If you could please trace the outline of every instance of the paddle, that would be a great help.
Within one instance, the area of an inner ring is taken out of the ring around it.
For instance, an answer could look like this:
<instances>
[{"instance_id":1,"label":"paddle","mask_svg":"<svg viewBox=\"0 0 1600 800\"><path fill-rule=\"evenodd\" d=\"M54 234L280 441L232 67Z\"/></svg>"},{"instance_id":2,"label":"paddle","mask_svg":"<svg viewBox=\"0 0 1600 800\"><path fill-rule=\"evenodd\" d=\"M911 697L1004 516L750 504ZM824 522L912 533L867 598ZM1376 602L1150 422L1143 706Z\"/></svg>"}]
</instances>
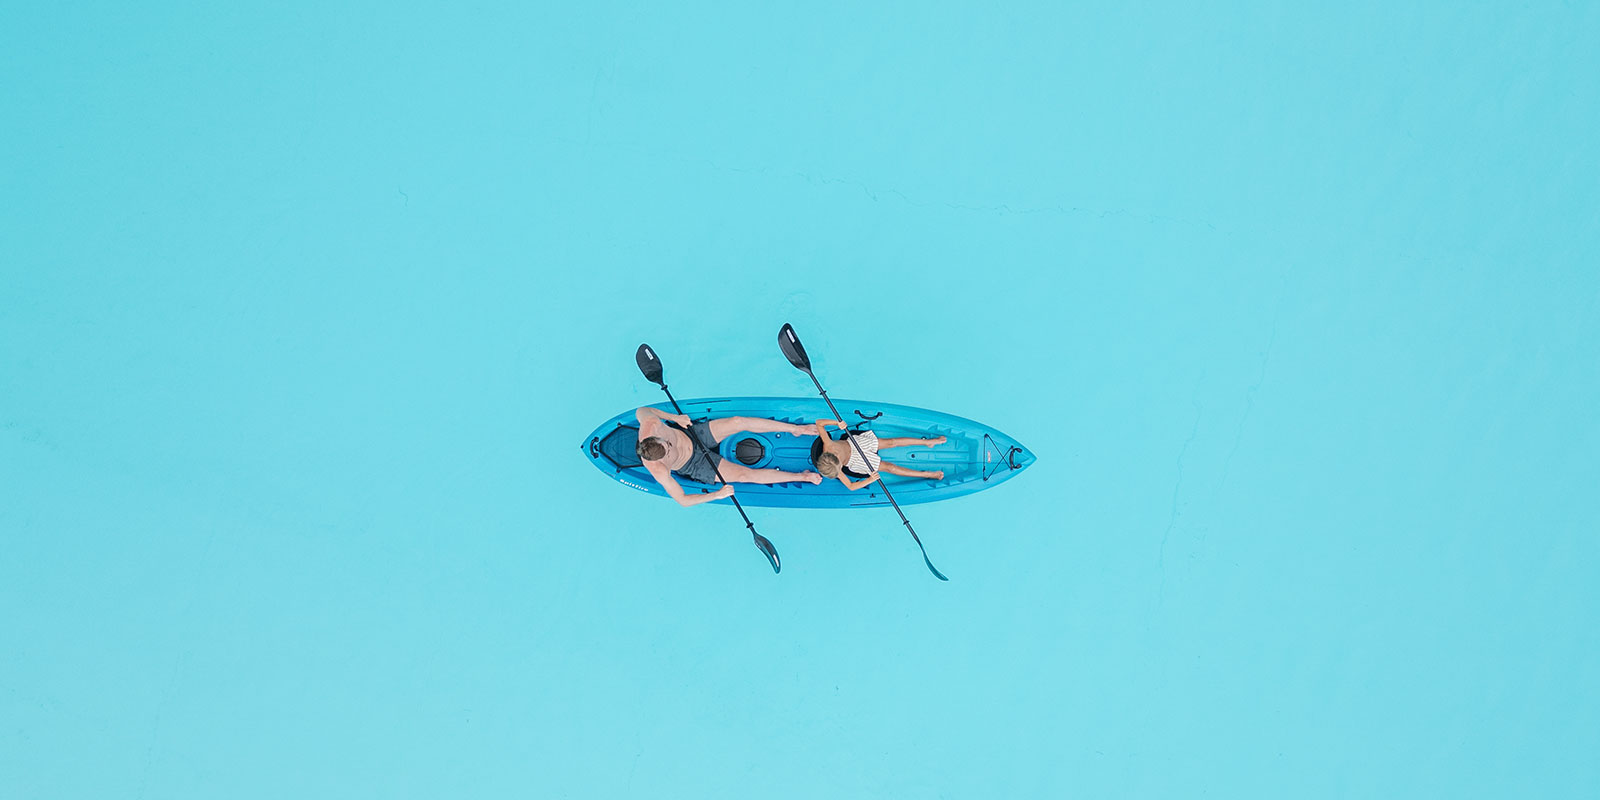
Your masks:
<instances>
[{"instance_id":1,"label":"paddle","mask_svg":"<svg viewBox=\"0 0 1600 800\"><path fill-rule=\"evenodd\" d=\"M790 324L785 323L780 330L778 338L781 351L791 364L809 376L837 420L843 423L843 419L813 372L811 362L804 348ZM935 577L943 581L950 580L935 568L926 554L926 550L914 529L894 499L885 481L881 480L877 483L922 551L926 565ZM844 429L847 438L865 463L869 460L850 430L846 425Z\"/></svg>"},{"instance_id":2,"label":"paddle","mask_svg":"<svg viewBox=\"0 0 1600 800\"><path fill-rule=\"evenodd\" d=\"M667 395L677 413L681 415L683 412L663 381L663 369L660 361L647 344L641 344L636 351L636 363L647 380L658 385ZM753 537L754 543L768 559L775 573L781 572L781 564L776 550L770 541L758 533L736 497L730 497ZM686 436L698 450L704 452L706 448L692 435ZM727 483L717 468L717 478L723 485Z\"/></svg>"}]
</instances>

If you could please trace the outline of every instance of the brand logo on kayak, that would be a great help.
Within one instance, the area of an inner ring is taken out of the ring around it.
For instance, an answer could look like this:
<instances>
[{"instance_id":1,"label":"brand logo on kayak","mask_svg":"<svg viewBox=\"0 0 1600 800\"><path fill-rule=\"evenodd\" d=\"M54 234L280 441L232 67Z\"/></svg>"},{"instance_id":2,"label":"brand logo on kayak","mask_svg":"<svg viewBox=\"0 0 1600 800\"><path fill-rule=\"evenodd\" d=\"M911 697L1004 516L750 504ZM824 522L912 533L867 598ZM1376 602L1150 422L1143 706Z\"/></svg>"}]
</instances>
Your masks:
<instances>
[{"instance_id":1,"label":"brand logo on kayak","mask_svg":"<svg viewBox=\"0 0 1600 800\"><path fill-rule=\"evenodd\" d=\"M648 492L650 490L645 487L631 482L626 480L620 480L621 483L628 486L639 490Z\"/></svg>"}]
</instances>

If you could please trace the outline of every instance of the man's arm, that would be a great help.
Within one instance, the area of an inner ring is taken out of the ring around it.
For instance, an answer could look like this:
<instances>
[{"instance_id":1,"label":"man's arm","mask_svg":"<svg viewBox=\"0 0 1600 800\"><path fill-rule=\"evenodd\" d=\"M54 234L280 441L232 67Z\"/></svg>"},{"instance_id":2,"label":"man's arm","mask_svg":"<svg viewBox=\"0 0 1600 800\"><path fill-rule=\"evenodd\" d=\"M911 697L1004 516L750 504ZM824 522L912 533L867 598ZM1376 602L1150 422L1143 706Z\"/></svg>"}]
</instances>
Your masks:
<instances>
[{"instance_id":1,"label":"man's arm","mask_svg":"<svg viewBox=\"0 0 1600 800\"><path fill-rule=\"evenodd\" d=\"M637 409L636 418L642 425L652 420L670 420L685 428L692 424L690 418L686 415L679 415L669 414L657 408L647 406Z\"/></svg>"},{"instance_id":2,"label":"man's arm","mask_svg":"<svg viewBox=\"0 0 1600 800\"><path fill-rule=\"evenodd\" d=\"M680 506L688 507L728 497L734 494L733 487L725 485L716 491L708 494L687 495L672 476L670 470L666 469L657 462L644 462L645 468Z\"/></svg>"}]
</instances>

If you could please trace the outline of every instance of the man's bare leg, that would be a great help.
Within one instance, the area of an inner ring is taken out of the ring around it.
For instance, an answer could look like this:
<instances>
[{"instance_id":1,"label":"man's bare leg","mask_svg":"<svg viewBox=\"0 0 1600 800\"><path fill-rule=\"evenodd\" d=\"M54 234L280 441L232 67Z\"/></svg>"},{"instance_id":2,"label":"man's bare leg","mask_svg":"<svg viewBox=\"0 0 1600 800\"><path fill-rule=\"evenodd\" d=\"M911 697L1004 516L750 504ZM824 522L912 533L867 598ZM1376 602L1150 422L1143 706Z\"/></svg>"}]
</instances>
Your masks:
<instances>
[{"instance_id":1,"label":"man's bare leg","mask_svg":"<svg viewBox=\"0 0 1600 800\"><path fill-rule=\"evenodd\" d=\"M790 482L820 483L822 479L819 473L813 471L799 472L791 472L775 469L754 469L738 464L731 464L725 459L719 466L723 478L730 483L772 484Z\"/></svg>"},{"instance_id":2,"label":"man's bare leg","mask_svg":"<svg viewBox=\"0 0 1600 800\"><path fill-rule=\"evenodd\" d=\"M709 420L710 430L714 438L719 442L731 435L741 432L759 433L774 432L788 433L798 436L815 436L816 430L814 426L792 424L770 419L753 417L728 417Z\"/></svg>"}]
</instances>

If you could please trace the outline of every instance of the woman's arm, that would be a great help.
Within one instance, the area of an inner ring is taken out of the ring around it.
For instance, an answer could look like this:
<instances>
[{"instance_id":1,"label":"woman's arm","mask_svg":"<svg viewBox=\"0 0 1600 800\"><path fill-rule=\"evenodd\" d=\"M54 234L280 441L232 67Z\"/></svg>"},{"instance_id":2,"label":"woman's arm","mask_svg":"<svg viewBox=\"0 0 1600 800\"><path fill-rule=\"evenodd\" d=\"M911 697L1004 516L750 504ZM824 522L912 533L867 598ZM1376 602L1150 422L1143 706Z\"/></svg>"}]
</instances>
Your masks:
<instances>
[{"instance_id":1,"label":"woman's arm","mask_svg":"<svg viewBox=\"0 0 1600 800\"><path fill-rule=\"evenodd\" d=\"M814 421L818 432L817 435L822 438L828 438L827 427L832 426L845 427L845 423L835 419L818 419Z\"/></svg>"},{"instance_id":2,"label":"woman's arm","mask_svg":"<svg viewBox=\"0 0 1600 800\"><path fill-rule=\"evenodd\" d=\"M870 477L860 482L853 482L841 471L837 478L852 492L865 487L880 479L881 473L876 472L872 473Z\"/></svg>"}]
</instances>

